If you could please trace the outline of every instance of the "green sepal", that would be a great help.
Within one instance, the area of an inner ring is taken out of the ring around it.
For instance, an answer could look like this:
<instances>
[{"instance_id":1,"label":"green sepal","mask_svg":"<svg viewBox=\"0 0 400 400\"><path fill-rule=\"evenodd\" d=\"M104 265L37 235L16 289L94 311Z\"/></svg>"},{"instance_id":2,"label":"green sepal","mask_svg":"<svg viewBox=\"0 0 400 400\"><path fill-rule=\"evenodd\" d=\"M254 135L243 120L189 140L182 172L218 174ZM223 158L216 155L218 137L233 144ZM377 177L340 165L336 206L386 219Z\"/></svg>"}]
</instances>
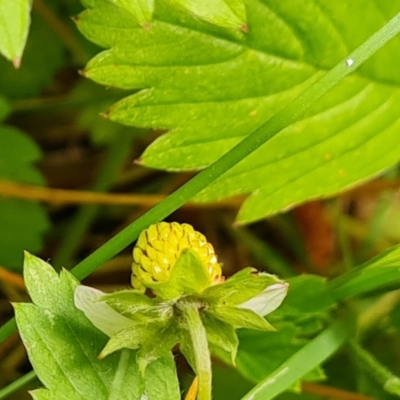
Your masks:
<instances>
[{"instance_id":1,"label":"green sepal","mask_svg":"<svg viewBox=\"0 0 400 400\"><path fill-rule=\"evenodd\" d=\"M162 324L171 319L173 315L172 306L169 302L161 302L156 299L150 298L144 294L134 290L125 290L105 295L100 298L99 301L106 301L108 305L121 314L139 323L149 323L157 321L158 323Z\"/></svg>"},{"instance_id":2,"label":"green sepal","mask_svg":"<svg viewBox=\"0 0 400 400\"><path fill-rule=\"evenodd\" d=\"M265 273L256 273L256 269L248 267L238 272L223 283L214 285L207 288L204 292L202 296L209 303L227 306L236 306L258 295L270 285L283 282L276 277L277 276Z\"/></svg>"},{"instance_id":3,"label":"green sepal","mask_svg":"<svg viewBox=\"0 0 400 400\"><path fill-rule=\"evenodd\" d=\"M196 252L190 249L184 249L181 253L176 263L172 268L169 281L167 282L154 283L146 284L156 295L158 297L165 300L173 299L183 295L200 294L211 284L211 278Z\"/></svg>"},{"instance_id":4,"label":"green sepal","mask_svg":"<svg viewBox=\"0 0 400 400\"><path fill-rule=\"evenodd\" d=\"M248 309L235 307L217 306L213 306L206 310L205 312L212 316L237 328L244 328L260 330L265 331L274 331L275 329L272 325L267 322L264 318L252 311Z\"/></svg>"},{"instance_id":5,"label":"green sepal","mask_svg":"<svg viewBox=\"0 0 400 400\"><path fill-rule=\"evenodd\" d=\"M146 342L150 341L155 343L160 340L160 332L162 328L159 323L149 322L151 323L138 323L131 327L121 330L111 337L99 355L99 360L118 350L125 348L129 348L135 350L142 346Z\"/></svg>"},{"instance_id":6,"label":"green sepal","mask_svg":"<svg viewBox=\"0 0 400 400\"><path fill-rule=\"evenodd\" d=\"M237 335L233 326L206 313L202 313L202 319L206 330L208 342L211 346L222 350L230 355L231 362L234 366L238 347L239 343Z\"/></svg>"},{"instance_id":7,"label":"green sepal","mask_svg":"<svg viewBox=\"0 0 400 400\"><path fill-rule=\"evenodd\" d=\"M171 323L171 324L164 328L158 330L155 336L150 340L145 341L140 347L137 353L137 357L136 357L139 368L140 373L144 375L146 369L149 364L154 361L165 356L167 354L171 353L172 349L179 343L180 333L178 328L175 323Z\"/></svg>"},{"instance_id":8,"label":"green sepal","mask_svg":"<svg viewBox=\"0 0 400 400\"><path fill-rule=\"evenodd\" d=\"M190 329L186 320L184 319L180 321L180 339L179 348L181 352L192 369L192 370L196 372L196 350L193 345L192 339L190 335Z\"/></svg>"},{"instance_id":9,"label":"green sepal","mask_svg":"<svg viewBox=\"0 0 400 400\"><path fill-rule=\"evenodd\" d=\"M104 301L111 307L118 312L130 318L132 318L136 313L147 309L147 308L155 306L157 303L154 299L150 298L144 294L139 292L135 290L125 290L103 295L99 299L99 301Z\"/></svg>"},{"instance_id":10,"label":"green sepal","mask_svg":"<svg viewBox=\"0 0 400 400\"><path fill-rule=\"evenodd\" d=\"M106 345L102 350L98 358L102 359L116 351L125 348L127 348L135 350L139 348L142 343L144 339L145 335L152 336L155 331L155 326L149 327L143 324L136 324L134 329L124 329L120 331L116 334L110 338Z\"/></svg>"}]
</instances>

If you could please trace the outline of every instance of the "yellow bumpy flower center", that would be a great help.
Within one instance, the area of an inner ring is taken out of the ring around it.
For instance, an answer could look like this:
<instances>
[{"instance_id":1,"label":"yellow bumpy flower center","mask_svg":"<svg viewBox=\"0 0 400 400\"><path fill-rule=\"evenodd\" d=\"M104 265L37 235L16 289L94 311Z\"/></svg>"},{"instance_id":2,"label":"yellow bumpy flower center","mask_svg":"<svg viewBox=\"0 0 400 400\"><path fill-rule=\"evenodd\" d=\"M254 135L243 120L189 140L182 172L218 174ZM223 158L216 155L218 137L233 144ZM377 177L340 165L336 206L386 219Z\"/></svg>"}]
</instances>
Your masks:
<instances>
[{"instance_id":1,"label":"yellow bumpy flower center","mask_svg":"<svg viewBox=\"0 0 400 400\"><path fill-rule=\"evenodd\" d=\"M221 278L221 267L217 260L213 246L206 240L205 236L194 230L192 226L187 224L161 222L156 224L152 225L141 233L133 250L132 279L132 286L136 289L144 292L148 284L159 282L165 282L169 280L170 273L183 250L188 248L195 251L198 255L210 276L212 282L218 282Z\"/></svg>"}]
</instances>

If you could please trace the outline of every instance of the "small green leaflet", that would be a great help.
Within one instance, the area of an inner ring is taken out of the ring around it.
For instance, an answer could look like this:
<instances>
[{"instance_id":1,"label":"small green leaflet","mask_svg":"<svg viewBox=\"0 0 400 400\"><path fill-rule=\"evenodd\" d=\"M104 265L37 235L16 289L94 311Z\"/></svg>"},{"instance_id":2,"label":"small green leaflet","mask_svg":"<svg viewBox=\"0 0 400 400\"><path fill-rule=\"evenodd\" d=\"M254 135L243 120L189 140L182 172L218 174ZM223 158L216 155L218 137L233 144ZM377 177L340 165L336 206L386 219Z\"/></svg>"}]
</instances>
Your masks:
<instances>
[{"instance_id":1,"label":"small green leaflet","mask_svg":"<svg viewBox=\"0 0 400 400\"><path fill-rule=\"evenodd\" d=\"M12 99L39 96L47 85L51 82L56 72L63 64L66 57L66 49L58 36L53 34L52 30L37 13L33 13L31 23L27 45L24 51L22 64L17 71L5 58L0 57L0 92L4 95ZM42 46L45 41L46 46Z\"/></svg>"},{"instance_id":2,"label":"small green leaflet","mask_svg":"<svg viewBox=\"0 0 400 400\"><path fill-rule=\"evenodd\" d=\"M37 202L1 197L0 202L0 251L0 264L11 269L20 270L22 266L24 248L30 251L40 251L42 247L43 235L49 227L49 222L44 207ZM0 180L7 180L15 182L39 185L44 185L43 178L39 171L32 164L39 160L41 155L38 147L33 140L17 129L0 124Z\"/></svg>"},{"instance_id":3,"label":"small green leaflet","mask_svg":"<svg viewBox=\"0 0 400 400\"><path fill-rule=\"evenodd\" d=\"M12 61L15 68L19 68L21 61L22 55L28 35L30 20L30 16L31 0L2 0L0 3L0 51L8 60Z\"/></svg>"},{"instance_id":4,"label":"small green leaflet","mask_svg":"<svg viewBox=\"0 0 400 400\"><path fill-rule=\"evenodd\" d=\"M108 49L90 61L85 72L86 76L104 85L143 90L122 100L109 110L111 120L129 125L170 130L155 141L144 153L141 160L145 166L174 171L199 169L208 166L260 126L375 32L400 10L400 0L388 1L356 0L350 4L325 0L314 2L302 0L293 4L274 0L250 0L246 2L248 33L241 34L203 22L189 13L181 13L164 2L157 2L151 29L147 30L135 27L129 14L101 0L96 0L95 6L80 15L78 26L89 39ZM400 75L397 67L399 38L395 38L383 48L354 74L349 76L309 109L303 119L288 127L222 176L196 198L200 201L216 200L239 194L250 194L239 213L238 222L247 223L274 214L309 199L329 196L375 175L395 164L399 158L400 143L398 139L399 120Z\"/></svg>"},{"instance_id":5,"label":"small green leaflet","mask_svg":"<svg viewBox=\"0 0 400 400\"><path fill-rule=\"evenodd\" d=\"M24 276L33 304L23 303L14 304L18 328L32 364L45 389L32 391L33 398L39 400L49 399L76 400L141 400L145 398L151 400L179 400L180 395L173 358L171 354L149 364L146 370L144 380L140 375L135 352L126 349L111 355L100 361L97 357L107 341L107 337L93 326L83 313L76 308L73 301L74 292L79 283L69 272L63 270L59 276L47 263L27 253L25 257Z\"/></svg>"}]
</instances>

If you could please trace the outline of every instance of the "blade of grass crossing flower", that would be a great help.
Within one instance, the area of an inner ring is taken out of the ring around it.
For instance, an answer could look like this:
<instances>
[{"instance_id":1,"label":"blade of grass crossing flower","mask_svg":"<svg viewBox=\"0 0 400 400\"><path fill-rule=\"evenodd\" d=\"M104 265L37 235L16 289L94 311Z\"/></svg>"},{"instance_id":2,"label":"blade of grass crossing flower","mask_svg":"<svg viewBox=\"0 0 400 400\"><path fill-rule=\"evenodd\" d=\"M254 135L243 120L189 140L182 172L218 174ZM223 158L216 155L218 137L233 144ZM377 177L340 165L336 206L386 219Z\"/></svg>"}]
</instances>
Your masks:
<instances>
[{"instance_id":1,"label":"blade of grass crossing flower","mask_svg":"<svg viewBox=\"0 0 400 400\"><path fill-rule=\"evenodd\" d=\"M263 125L239 143L227 153L174 192L163 201L150 210L77 265L73 270L74 275L79 279L86 277L101 265L135 240L141 232L150 225L163 219L184 204L244 158L256 150L259 146L279 133L282 129L296 121L313 103L319 99L346 76L353 72L365 61L380 49L385 44L400 32L400 12L389 21L389 22L349 55L347 59L340 62L294 100L282 109ZM351 65L348 60L352 61Z\"/></svg>"},{"instance_id":2,"label":"blade of grass crossing flower","mask_svg":"<svg viewBox=\"0 0 400 400\"><path fill-rule=\"evenodd\" d=\"M243 397L242 400L271 400L286 390L308 372L323 362L340 348L349 337L353 331L353 325L349 316L347 315L343 318L338 320L319 335L290 358Z\"/></svg>"},{"instance_id":3,"label":"blade of grass crossing flower","mask_svg":"<svg viewBox=\"0 0 400 400\"><path fill-rule=\"evenodd\" d=\"M77 265L72 271L78 279L82 279L89 275L101 265L137 239L138 235L151 224L162 220L180 207L236 164L278 133L285 127L294 122L314 103L345 77L351 73L376 52L400 31L400 13L397 13L391 20L348 56L347 60L351 60L352 64L343 60L307 89L299 96L276 114L261 127L239 143L227 153L214 163L205 169L169 196L115 236ZM13 332L0 331L0 343Z\"/></svg>"}]
</instances>

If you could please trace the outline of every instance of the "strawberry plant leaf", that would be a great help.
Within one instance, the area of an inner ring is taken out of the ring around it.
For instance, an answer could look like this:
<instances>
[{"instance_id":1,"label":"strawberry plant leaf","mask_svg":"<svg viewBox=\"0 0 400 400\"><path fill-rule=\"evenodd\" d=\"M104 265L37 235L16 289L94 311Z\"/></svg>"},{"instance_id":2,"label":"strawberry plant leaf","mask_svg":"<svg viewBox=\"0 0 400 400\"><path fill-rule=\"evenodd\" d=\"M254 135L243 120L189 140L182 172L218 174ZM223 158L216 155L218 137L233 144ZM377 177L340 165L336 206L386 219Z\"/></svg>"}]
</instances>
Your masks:
<instances>
[{"instance_id":1,"label":"strawberry plant leaf","mask_svg":"<svg viewBox=\"0 0 400 400\"><path fill-rule=\"evenodd\" d=\"M28 35L30 20L30 16L31 0L6 0L0 2L0 52L9 60L11 61L16 69L20 66L22 55Z\"/></svg>"},{"instance_id":2,"label":"strawberry plant leaf","mask_svg":"<svg viewBox=\"0 0 400 400\"><path fill-rule=\"evenodd\" d=\"M329 288L335 300L340 300L348 297L352 297L370 291L390 286L397 286L400 282L400 246L396 245L380 255L336 278L329 282Z\"/></svg>"},{"instance_id":3,"label":"strawberry plant leaf","mask_svg":"<svg viewBox=\"0 0 400 400\"><path fill-rule=\"evenodd\" d=\"M319 0L315 2L301 1L294 5L276 0L246 1L248 34L238 33L200 21L188 13L181 13L164 2L157 2L151 29L145 30L134 26L128 13L101 0L92 0L96 7L82 13L78 20L79 29L91 40L108 49L90 61L85 71L86 76L102 84L128 89L144 89L118 102L108 113L112 120L129 125L170 130L155 141L144 153L141 160L145 166L169 170L194 170L206 167L223 155L246 136L263 125L268 119L370 36L400 9L400 0L379 2L358 0L348 4ZM239 194L250 194L238 216L239 222L246 223L271 215L310 199L329 196L371 177L395 164L399 158L399 76L397 65L399 38L395 38L353 74L349 76L309 109L302 119L288 127L222 176L196 198L200 201L212 201Z\"/></svg>"},{"instance_id":4,"label":"strawberry plant leaf","mask_svg":"<svg viewBox=\"0 0 400 400\"><path fill-rule=\"evenodd\" d=\"M134 351L127 350L111 355L101 361L96 358L107 341L107 337L93 326L83 313L74 306L74 292L79 283L70 273L64 270L59 276L47 263L29 254L25 254L24 275L29 293L34 304L21 303L15 304L16 319L20 334L25 345L31 362L39 378L46 387L33 392L33 398L42 400L47 399L114 399L137 400L145 398L156 400L180 398L172 354L150 364L146 371L145 380L140 375Z\"/></svg>"},{"instance_id":5,"label":"strawberry plant leaf","mask_svg":"<svg viewBox=\"0 0 400 400\"><path fill-rule=\"evenodd\" d=\"M194 16L218 26L228 28L247 30L246 21L246 15L245 6L243 0L166 0L172 5L180 7Z\"/></svg>"},{"instance_id":6,"label":"strawberry plant leaf","mask_svg":"<svg viewBox=\"0 0 400 400\"><path fill-rule=\"evenodd\" d=\"M40 16L33 14L31 27L21 67L17 70L8 62L4 59L0 57L0 93L11 98L18 98L35 96L39 94L45 86L49 84L54 77L55 72L62 66L65 58L65 49L60 40L43 20ZM46 43L45 47L42 43Z\"/></svg>"},{"instance_id":7,"label":"strawberry plant leaf","mask_svg":"<svg viewBox=\"0 0 400 400\"><path fill-rule=\"evenodd\" d=\"M49 221L43 206L36 202L0 197L0 264L12 269L22 269L23 249L31 251L40 251L42 246L43 235L49 227ZM0 179L39 185L44 185L43 176L32 164L40 158L40 150L32 140L16 128L0 125Z\"/></svg>"},{"instance_id":8,"label":"strawberry plant leaf","mask_svg":"<svg viewBox=\"0 0 400 400\"><path fill-rule=\"evenodd\" d=\"M252 311L248 309L239 308L235 307L212 306L206 310L206 313L217 319L236 327L242 327L250 329L261 330L268 331L275 330L264 318Z\"/></svg>"},{"instance_id":9,"label":"strawberry plant leaf","mask_svg":"<svg viewBox=\"0 0 400 400\"><path fill-rule=\"evenodd\" d=\"M246 377L252 381L259 382L271 373L300 349L310 341L296 337L296 331L293 325L288 324L282 325L278 332L265 332L250 330L242 330L238 331L239 339L239 348L236 360L236 365L239 371ZM317 381L324 379L324 374L321 367L317 367L304 375L303 380L310 381ZM299 382L297 382L294 387L299 387Z\"/></svg>"},{"instance_id":10,"label":"strawberry plant leaf","mask_svg":"<svg viewBox=\"0 0 400 400\"><path fill-rule=\"evenodd\" d=\"M130 13L141 26L146 26L152 19L153 14L154 10L154 0L108 0L112 3L124 9Z\"/></svg>"}]
</instances>

